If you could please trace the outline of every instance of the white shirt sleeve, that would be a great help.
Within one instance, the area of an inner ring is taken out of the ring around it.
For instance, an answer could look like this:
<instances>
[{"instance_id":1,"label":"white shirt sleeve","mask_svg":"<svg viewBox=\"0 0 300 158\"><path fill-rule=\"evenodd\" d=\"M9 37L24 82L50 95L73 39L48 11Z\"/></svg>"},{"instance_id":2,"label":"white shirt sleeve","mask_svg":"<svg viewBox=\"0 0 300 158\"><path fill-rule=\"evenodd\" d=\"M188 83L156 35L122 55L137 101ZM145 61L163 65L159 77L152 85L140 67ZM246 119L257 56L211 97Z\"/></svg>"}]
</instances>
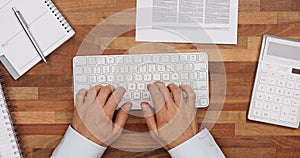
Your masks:
<instances>
[{"instance_id":1,"label":"white shirt sleeve","mask_svg":"<svg viewBox=\"0 0 300 158\"><path fill-rule=\"evenodd\" d=\"M59 145L57 146L52 155L51 158L64 158L68 157L77 158L98 158L102 156L106 149L106 147L103 147L97 144L86 138L73 129L70 125L65 134L63 139Z\"/></svg>"},{"instance_id":2,"label":"white shirt sleeve","mask_svg":"<svg viewBox=\"0 0 300 158\"><path fill-rule=\"evenodd\" d=\"M181 144L174 148L168 151L172 158L187 158L185 157L194 158L200 158L198 157L205 158L225 158L225 157L218 145L216 143L209 131L206 129L204 129L196 135L190 139Z\"/></svg>"}]
</instances>

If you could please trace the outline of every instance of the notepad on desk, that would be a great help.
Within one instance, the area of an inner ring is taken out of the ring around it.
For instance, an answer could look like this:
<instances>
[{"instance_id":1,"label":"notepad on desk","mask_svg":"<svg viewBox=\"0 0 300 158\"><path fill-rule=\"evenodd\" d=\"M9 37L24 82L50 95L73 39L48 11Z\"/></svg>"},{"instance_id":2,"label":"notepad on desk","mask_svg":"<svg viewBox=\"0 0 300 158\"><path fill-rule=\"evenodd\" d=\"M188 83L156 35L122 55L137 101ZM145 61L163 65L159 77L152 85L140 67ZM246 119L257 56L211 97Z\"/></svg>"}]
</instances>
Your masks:
<instances>
[{"instance_id":1,"label":"notepad on desk","mask_svg":"<svg viewBox=\"0 0 300 158\"><path fill-rule=\"evenodd\" d=\"M0 60L2 63L10 73L14 79L17 79L39 62L41 58L20 24L13 11L12 8L15 7L21 12L24 19L27 23L28 27L40 49L42 50L44 56L47 56L73 36L75 32L51 0L3 0L0 3L0 19L1 23L0 28Z\"/></svg>"}]
</instances>

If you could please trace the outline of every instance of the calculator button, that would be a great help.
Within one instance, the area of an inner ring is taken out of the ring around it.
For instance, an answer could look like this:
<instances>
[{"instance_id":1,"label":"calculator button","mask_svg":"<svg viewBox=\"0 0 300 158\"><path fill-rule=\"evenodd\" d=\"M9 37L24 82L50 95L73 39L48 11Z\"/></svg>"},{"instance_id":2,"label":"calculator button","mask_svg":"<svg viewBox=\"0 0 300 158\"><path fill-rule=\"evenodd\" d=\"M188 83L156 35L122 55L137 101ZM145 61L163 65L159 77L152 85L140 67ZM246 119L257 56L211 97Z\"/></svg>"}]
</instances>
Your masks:
<instances>
[{"instance_id":1,"label":"calculator button","mask_svg":"<svg viewBox=\"0 0 300 158\"><path fill-rule=\"evenodd\" d=\"M278 114L280 113L272 113L270 117L270 118L274 120L278 120L280 115Z\"/></svg>"},{"instance_id":2,"label":"calculator button","mask_svg":"<svg viewBox=\"0 0 300 158\"><path fill-rule=\"evenodd\" d=\"M264 118L268 118L266 119L270 118L270 112L268 112L264 111L263 113L262 111L262 117Z\"/></svg>"},{"instance_id":3,"label":"calculator button","mask_svg":"<svg viewBox=\"0 0 300 158\"><path fill-rule=\"evenodd\" d=\"M297 117L295 116L290 116L289 121L288 122L292 123L296 123L297 119Z\"/></svg>"},{"instance_id":4,"label":"calculator button","mask_svg":"<svg viewBox=\"0 0 300 158\"><path fill-rule=\"evenodd\" d=\"M260 83L265 84L268 82L268 78L264 76L261 76L260 79Z\"/></svg>"},{"instance_id":5,"label":"calculator button","mask_svg":"<svg viewBox=\"0 0 300 158\"><path fill-rule=\"evenodd\" d=\"M258 92L256 94L256 98L259 100L263 100L264 98L264 93Z\"/></svg>"},{"instance_id":6,"label":"calculator button","mask_svg":"<svg viewBox=\"0 0 300 158\"><path fill-rule=\"evenodd\" d=\"M256 101L254 105L256 108L262 108L263 106L263 102L259 101Z\"/></svg>"},{"instance_id":7,"label":"calculator button","mask_svg":"<svg viewBox=\"0 0 300 158\"><path fill-rule=\"evenodd\" d=\"M294 115L298 114L298 108L296 107L291 107L290 113Z\"/></svg>"},{"instance_id":8,"label":"calculator button","mask_svg":"<svg viewBox=\"0 0 300 158\"><path fill-rule=\"evenodd\" d=\"M286 85L286 81L282 80L278 80L277 85L281 87L285 87Z\"/></svg>"},{"instance_id":9,"label":"calculator button","mask_svg":"<svg viewBox=\"0 0 300 158\"><path fill-rule=\"evenodd\" d=\"M259 84L258 87L258 91L263 92L264 92L265 88L265 86L261 84Z\"/></svg>"},{"instance_id":10,"label":"calculator button","mask_svg":"<svg viewBox=\"0 0 300 158\"><path fill-rule=\"evenodd\" d=\"M300 107L300 100L294 99L292 101L292 106L296 107Z\"/></svg>"},{"instance_id":11,"label":"calculator button","mask_svg":"<svg viewBox=\"0 0 300 158\"><path fill-rule=\"evenodd\" d=\"M280 112L281 110L281 106L276 104L274 104L272 108L273 111Z\"/></svg>"},{"instance_id":12,"label":"calculator button","mask_svg":"<svg viewBox=\"0 0 300 158\"><path fill-rule=\"evenodd\" d=\"M281 95L285 94L284 93L284 89L278 88L276 90L276 94Z\"/></svg>"},{"instance_id":13,"label":"calculator button","mask_svg":"<svg viewBox=\"0 0 300 158\"><path fill-rule=\"evenodd\" d=\"M294 91L294 98L300 99L300 91Z\"/></svg>"},{"instance_id":14,"label":"calculator button","mask_svg":"<svg viewBox=\"0 0 300 158\"><path fill-rule=\"evenodd\" d=\"M269 102L272 102L274 97L272 97L274 96L270 94L266 94L265 96L264 94L265 98L264 99Z\"/></svg>"},{"instance_id":15,"label":"calculator button","mask_svg":"<svg viewBox=\"0 0 300 158\"><path fill-rule=\"evenodd\" d=\"M285 87L292 89L294 88L294 82L290 81L287 81L287 86Z\"/></svg>"},{"instance_id":16,"label":"calculator button","mask_svg":"<svg viewBox=\"0 0 300 158\"><path fill-rule=\"evenodd\" d=\"M290 105L291 105L292 101L290 98L284 98L283 103L283 104Z\"/></svg>"},{"instance_id":17,"label":"calculator button","mask_svg":"<svg viewBox=\"0 0 300 158\"><path fill-rule=\"evenodd\" d=\"M300 90L300 83L296 83L295 88L296 90Z\"/></svg>"},{"instance_id":18,"label":"calculator button","mask_svg":"<svg viewBox=\"0 0 300 158\"><path fill-rule=\"evenodd\" d=\"M285 96L292 97L293 95L293 91L289 89L287 89L285 93Z\"/></svg>"},{"instance_id":19,"label":"calculator button","mask_svg":"<svg viewBox=\"0 0 300 158\"><path fill-rule=\"evenodd\" d=\"M276 96L274 100L275 102L279 104L283 102L283 97L279 96Z\"/></svg>"},{"instance_id":20,"label":"calculator button","mask_svg":"<svg viewBox=\"0 0 300 158\"><path fill-rule=\"evenodd\" d=\"M270 78L269 80L269 84L275 86L277 83L277 79L273 78Z\"/></svg>"},{"instance_id":21,"label":"calculator button","mask_svg":"<svg viewBox=\"0 0 300 158\"><path fill-rule=\"evenodd\" d=\"M259 110L254 110L253 113L254 116L259 117L260 117L260 116L262 112Z\"/></svg>"}]
</instances>

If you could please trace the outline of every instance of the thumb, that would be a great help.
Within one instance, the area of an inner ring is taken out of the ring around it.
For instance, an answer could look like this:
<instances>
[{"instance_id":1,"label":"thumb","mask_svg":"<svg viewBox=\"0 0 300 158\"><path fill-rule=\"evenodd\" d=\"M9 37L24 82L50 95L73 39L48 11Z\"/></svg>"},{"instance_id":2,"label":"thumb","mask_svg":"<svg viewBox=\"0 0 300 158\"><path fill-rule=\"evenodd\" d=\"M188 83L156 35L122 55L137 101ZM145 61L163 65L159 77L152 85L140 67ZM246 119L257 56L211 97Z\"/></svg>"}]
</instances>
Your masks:
<instances>
[{"instance_id":1,"label":"thumb","mask_svg":"<svg viewBox=\"0 0 300 158\"><path fill-rule=\"evenodd\" d=\"M157 130L156 119L154 115L154 113L152 109L148 103L146 102L142 102L141 104L143 115L145 119L145 121L147 125L149 130L151 131L155 131Z\"/></svg>"},{"instance_id":2,"label":"thumb","mask_svg":"<svg viewBox=\"0 0 300 158\"><path fill-rule=\"evenodd\" d=\"M124 104L119 110L116 116L115 123L115 128L119 129L121 128L123 129L127 120L128 116L128 114L132 106L132 103L130 102L128 102Z\"/></svg>"}]
</instances>

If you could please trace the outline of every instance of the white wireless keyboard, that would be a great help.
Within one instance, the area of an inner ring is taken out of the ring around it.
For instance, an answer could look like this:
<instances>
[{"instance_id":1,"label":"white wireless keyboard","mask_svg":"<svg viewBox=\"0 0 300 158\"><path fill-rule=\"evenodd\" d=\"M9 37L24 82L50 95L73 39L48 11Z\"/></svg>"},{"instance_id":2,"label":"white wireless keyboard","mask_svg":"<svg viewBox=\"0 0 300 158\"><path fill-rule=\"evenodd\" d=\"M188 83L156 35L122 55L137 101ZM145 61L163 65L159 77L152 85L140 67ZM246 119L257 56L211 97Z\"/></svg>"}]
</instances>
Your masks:
<instances>
[{"instance_id":1,"label":"white wireless keyboard","mask_svg":"<svg viewBox=\"0 0 300 158\"><path fill-rule=\"evenodd\" d=\"M295 128L299 128L300 108L300 42L292 41L272 36L265 36L264 39L259 62L254 86L253 88L252 97L249 110L248 119L273 124Z\"/></svg>"},{"instance_id":2,"label":"white wireless keyboard","mask_svg":"<svg viewBox=\"0 0 300 158\"><path fill-rule=\"evenodd\" d=\"M195 53L179 53L157 54L141 54L119 55L80 56L74 57L73 62L74 98L79 90L83 88L88 89L95 85L99 84L106 85L110 84L116 87L120 86L125 88L126 92L119 106L128 101L132 101L133 105L132 109L140 109L140 104L142 101L146 101L153 105L150 94L147 89L147 84L157 81L162 81L167 85L170 83L190 85L194 89L196 96L196 107L207 107L209 103L209 92L208 57L206 53L200 52Z\"/></svg>"}]
</instances>

